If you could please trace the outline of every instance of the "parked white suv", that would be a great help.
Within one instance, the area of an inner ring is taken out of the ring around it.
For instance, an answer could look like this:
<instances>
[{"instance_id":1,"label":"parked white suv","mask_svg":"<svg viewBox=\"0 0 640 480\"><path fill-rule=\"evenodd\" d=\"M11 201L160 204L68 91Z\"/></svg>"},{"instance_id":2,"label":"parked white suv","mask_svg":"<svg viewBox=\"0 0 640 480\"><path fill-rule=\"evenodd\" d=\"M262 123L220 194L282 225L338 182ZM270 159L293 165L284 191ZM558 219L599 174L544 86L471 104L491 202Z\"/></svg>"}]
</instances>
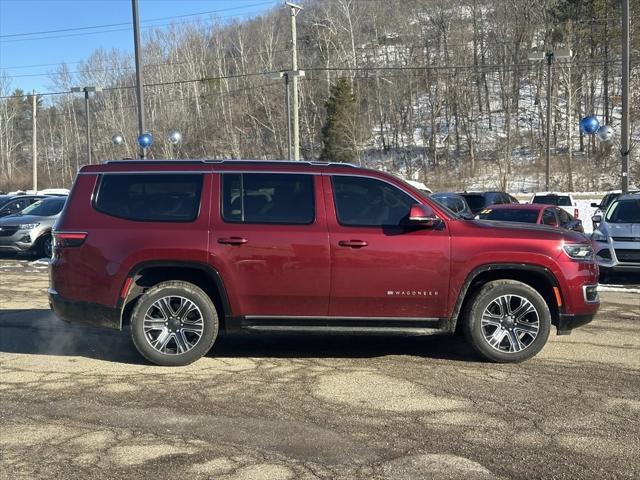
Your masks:
<instances>
[{"instance_id":1,"label":"parked white suv","mask_svg":"<svg viewBox=\"0 0 640 480\"><path fill-rule=\"evenodd\" d=\"M542 204L553 205L561 208L577 219L579 216L579 210L576 203L570 194L547 192L539 192L533 194L529 202L532 204Z\"/></svg>"},{"instance_id":2,"label":"parked white suv","mask_svg":"<svg viewBox=\"0 0 640 480\"><path fill-rule=\"evenodd\" d=\"M621 195L610 204L604 215L593 215L592 220L597 226L592 235L593 248L596 253L596 260L604 274L611 270L640 272L640 193L633 194Z\"/></svg>"}]
</instances>

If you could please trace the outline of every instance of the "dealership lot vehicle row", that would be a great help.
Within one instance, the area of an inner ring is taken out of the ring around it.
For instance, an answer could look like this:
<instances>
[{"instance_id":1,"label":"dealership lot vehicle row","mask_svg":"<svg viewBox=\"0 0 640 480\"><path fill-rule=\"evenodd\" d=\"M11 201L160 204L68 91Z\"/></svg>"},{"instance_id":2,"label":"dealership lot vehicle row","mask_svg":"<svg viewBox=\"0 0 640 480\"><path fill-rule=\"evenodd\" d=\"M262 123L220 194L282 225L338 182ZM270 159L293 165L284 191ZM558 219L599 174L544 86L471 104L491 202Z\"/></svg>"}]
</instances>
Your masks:
<instances>
[{"instance_id":1,"label":"dealership lot vehicle row","mask_svg":"<svg viewBox=\"0 0 640 480\"><path fill-rule=\"evenodd\" d=\"M431 337L232 336L223 338L207 356L190 366L177 369L149 366L130 345L128 332L111 332L61 323L48 311L46 264L0 258L0 397L0 478L167 478L175 475L191 478L347 479L418 478L637 478L640 472L638 431L640 427L640 304L636 292L603 291L601 311L593 322L565 337L552 337L538 357L517 366L481 363L461 338Z\"/></svg>"}]
</instances>

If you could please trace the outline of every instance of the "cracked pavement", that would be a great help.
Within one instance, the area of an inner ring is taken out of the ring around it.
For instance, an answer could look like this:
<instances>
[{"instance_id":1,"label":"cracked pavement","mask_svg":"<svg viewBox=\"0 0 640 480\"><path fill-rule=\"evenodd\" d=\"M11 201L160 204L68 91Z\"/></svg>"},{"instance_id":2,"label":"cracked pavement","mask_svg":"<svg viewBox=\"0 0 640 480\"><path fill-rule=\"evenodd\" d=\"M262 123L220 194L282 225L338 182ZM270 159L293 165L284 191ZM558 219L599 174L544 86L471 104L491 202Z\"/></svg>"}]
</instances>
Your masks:
<instances>
[{"instance_id":1,"label":"cracked pavement","mask_svg":"<svg viewBox=\"0 0 640 480\"><path fill-rule=\"evenodd\" d=\"M481 362L459 337L236 336L219 338L209 355L188 367L166 368L149 365L134 349L127 331L119 332L69 325L56 319L47 309L47 265L4 257L0 261L0 479L80 478L301 479L349 479L640 478L640 295L633 292L603 292L601 312L594 322L565 337L553 336L539 356L520 365L498 365Z\"/></svg>"}]
</instances>

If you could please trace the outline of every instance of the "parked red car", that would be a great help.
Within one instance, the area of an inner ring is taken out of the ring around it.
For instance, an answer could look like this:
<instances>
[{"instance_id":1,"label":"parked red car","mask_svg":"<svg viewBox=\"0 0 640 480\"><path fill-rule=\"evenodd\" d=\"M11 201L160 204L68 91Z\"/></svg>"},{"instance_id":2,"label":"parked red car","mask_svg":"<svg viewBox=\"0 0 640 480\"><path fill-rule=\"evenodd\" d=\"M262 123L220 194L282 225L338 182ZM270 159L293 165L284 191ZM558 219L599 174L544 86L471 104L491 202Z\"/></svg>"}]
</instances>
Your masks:
<instances>
[{"instance_id":1,"label":"parked red car","mask_svg":"<svg viewBox=\"0 0 640 480\"><path fill-rule=\"evenodd\" d=\"M485 358L500 362L519 362L536 354L546 343L552 323L560 335L591 321L598 309L598 271L589 240L576 232L545 227L463 219L399 179L384 173L346 165L306 162L226 161L114 161L82 168L54 233L55 245L50 270L50 304L63 320L119 329L128 324L134 344L147 359L161 365L185 365L208 353L220 331L322 333L420 334L464 332L473 347Z\"/></svg>"},{"instance_id":2,"label":"parked red car","mask_svg":"<svg viewBox=\"0 0 640 480\"><path fill-rule=\"evenodd\" d=\"M584 233L584 229L581 221L571 215L563 209L559 207L540 204L511 204L507 205L492 205L478 212L478 218L483 220L502 221L526 223L535 223L555 227L559 227L578 232Z\"/></svg>"}]
</instances>

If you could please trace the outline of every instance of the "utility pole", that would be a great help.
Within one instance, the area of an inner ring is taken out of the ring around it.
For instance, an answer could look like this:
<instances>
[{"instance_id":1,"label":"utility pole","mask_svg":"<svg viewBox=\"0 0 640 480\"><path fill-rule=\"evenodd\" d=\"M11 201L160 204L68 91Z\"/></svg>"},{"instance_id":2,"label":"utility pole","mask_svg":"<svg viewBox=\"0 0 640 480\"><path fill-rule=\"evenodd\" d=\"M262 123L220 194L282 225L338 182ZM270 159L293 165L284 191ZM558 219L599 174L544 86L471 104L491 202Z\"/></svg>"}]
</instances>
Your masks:
<instances>
[{"instance_id":1,"label":"utility pole","mask_svg":"<svg viewBox=\"0 0 640 480\"><path fill-rule=\"evenodd\" d=\"M87 159L88 164L92 164L91 131L89 93L102 91L102 87L96 86L87 86L85 87L72 87L71 91L75 93L84 92L85 113L86 125Z\"/></svg>"},{"instance_id":2,"label":"utility pole","mask_svg":"<svg viewBox=\"0 0 640 480\"><path fill-rule=\"evenodd\" d=\"M550 167L551 145L551 89L552 81L551 77L552 73L553 52L547 52L546 56L547 60L547 94L546 117L546 141L545 164L545 191L550 191Z\"/></svg>"},{"instance_id":3,"label":"utility pole","mask_svg":"<svg viewBox=\"0 0 640 480\"><path fill-rule=\"evenodd\" d=\"M286 107L287 127L287 135L288 155L288 159L292 160L292 147L291 138L292 134L291 129L291 114L290 95L289 76L288 72L282 72L285 82L285 103Z\"/></svg>"},{"instance_id":4,"label":"utility pole","mask_svg":"<svg viewBox=\"0 0 640 480\"><path fill-rule=\"evenodd\" d=\"M621 189L623 194L628 192L629 180L629 159L630 149L629 126L629 77L630 73L629 40L629 25L630 21L629 14L629 0L622 0L622 105L621 128L621 150L620 148L622 169L621 174Z\"/></svg>"},{"instance_id":5,"label":"utility pole","mask_svg":"<svg viewBox=\"0 0 640 480\"><path fill-rule=\"evenodd\" d=\"M32 92L32 152L33 174L33 188L35 194L38 190L38 183L37 160L37 97L36 92L34 89Z\"/></svg>"},{"instance_id":6,"label":"utility pole","mask_svg":"<svg viewBox=\"0 0 640 480\"><path fill-rule=\"evenodd\" d=\"M288 160L293 160L292 151L292 147L291 138L292 134L291 129L291 117L290 94L290 77L293 72L286 71L282 71L277 74L271 75L270 78L274 80L278 80L283 77L285 84L285 105L286 109L287 129L287 134Z\"/></svg>"},{"instance_id":7,"label":"utility pole","mask_svg":"<svg viewBox=\"0 0 640 480\"><path fill-rule=\"evenodd\" d=\"M297 47L297 42L296 19L297 14L303 9L303 7L289 2L284 2L290 9L291 24L292 44L292 64L293 108L293 160L300 160L299 118L299 101L298 82Z\"/></svg>"},{"instance_id":8,"label":"utility pole","mask_svg":"<svg viewBox=\"0 0 640 480\"><path fill-rule=\"evenodd\" d=\"M135 59L136 81L137 110L138 112L138 124L139 136L145 134L144 105L142 70L140 60L140 33L138 7L138 0L132 0L133 27L134 33L134 49ZM140 157L144 159L146 158L146 148L140 146Z\"/></svg>"}]
</instances>

